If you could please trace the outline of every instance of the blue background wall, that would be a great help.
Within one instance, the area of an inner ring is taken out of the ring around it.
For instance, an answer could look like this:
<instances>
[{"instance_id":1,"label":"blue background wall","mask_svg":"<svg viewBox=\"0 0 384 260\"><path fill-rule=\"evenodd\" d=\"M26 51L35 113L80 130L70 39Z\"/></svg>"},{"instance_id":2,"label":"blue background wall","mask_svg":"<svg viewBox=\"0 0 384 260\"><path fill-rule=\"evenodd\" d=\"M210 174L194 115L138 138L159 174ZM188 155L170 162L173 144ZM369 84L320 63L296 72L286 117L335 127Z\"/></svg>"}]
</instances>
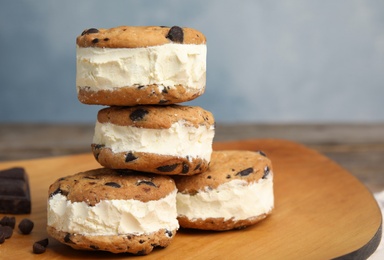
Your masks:
<instances>
[{"instance_id":1,"label":"blue background wall","mask_svg":"<svg viewBox=\"0 0 384 260\"><path fill-rule=\"evenodd\" d=\"M106 28L122 25L176 25L196 28L207 36L208 46L207 89L205 95L188 104L198 105L214 113L217 122L384 122L384 0L341 0L241 1L237 0L215 1L183 1L179 0L157 1L86 1L70 0L10 1L0 0L0 122L94 122L99 106L84 105L77 101L75 83L75 39L86 27Z\"/></svg>"}]
</instances>

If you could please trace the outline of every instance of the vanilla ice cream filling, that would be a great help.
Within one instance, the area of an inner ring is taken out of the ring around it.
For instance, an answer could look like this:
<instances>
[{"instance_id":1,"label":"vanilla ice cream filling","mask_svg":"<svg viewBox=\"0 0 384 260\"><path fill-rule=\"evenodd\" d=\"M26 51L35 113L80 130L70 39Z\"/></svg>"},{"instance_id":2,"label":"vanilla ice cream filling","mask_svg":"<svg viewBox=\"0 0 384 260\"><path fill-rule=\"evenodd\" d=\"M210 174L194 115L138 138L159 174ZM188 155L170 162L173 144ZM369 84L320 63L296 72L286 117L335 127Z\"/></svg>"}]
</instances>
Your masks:
<instances>
[{"instance_id":1,"label":"vanilla ice cream filling","mask_svg":"<svg viewBox=\"0 0 384 260\"><path fill-rule=\"evenodd\" d=\"M268 213L273 209L274 205L273 183L272 172L267 179L261 179L257 182L249 183L243 180L236 179L220 185L215 189L206 188L193 195L178 193L177 196L177 206L178 216L184 216L191 220L214 218L224 218L224 220L242 220Z\"/></svg>"},{"instance_id":2,"label":"vanilla ice cream filling","mask_svg":"<svg viewBox=\"0 0 384 260\"><path fill-rule=\"evenodd\" d=\"M85 48L77 46L77 70L76 81L77 89L86 87L93 91L104 90L112 90L116 88L131 86L134 87L156 84L171 88L181 84L188 90L199 90L205 87L206 83L206 44L197 45L193 44L179 44L171 43L163 45L138 48L97 48L89 47Z\"/></svg>"},{"instance_id":3,"label":"vanilla ice cream filling","mask_svg":"<svg viewBox=\"0 0 384 260\"><path fill-rule=\"evenodd\" d=\"M132 199L126 200L102 200L94 206L90 206L84 202L71 202L64 196L60 194L56 194L48 200L48 218L47 222L48 226L55 228L56 230L70 233L94 236L102 235L103 236L114 235L133 234L137 235L146 234L158 231L160 229L175 230L179 228L175 199L176 201L176 190L165 197L158 200L153 200L146 202Z\"/></svg>"},{"instance_id":4,"label":"vanilla ice cream filling","mask_svg":"<svg viewBox=\"0 0 384 260\"><path fill-rule=\"evenodd\" d=\"M94 144L101 144L110 149L115 153L131 151L183 157L187 156L192 159L198 157L210 161L212 150L212 144L214 136L214 125L208 128L204 125L196 127L192 126L186 126L184 122L180 121L173 124L167 129L152 129L140 128L129 126L122 126L109 123L101 123L97 120L95 127L95 131L93 141Z\"/></svg>"}]
</instances>

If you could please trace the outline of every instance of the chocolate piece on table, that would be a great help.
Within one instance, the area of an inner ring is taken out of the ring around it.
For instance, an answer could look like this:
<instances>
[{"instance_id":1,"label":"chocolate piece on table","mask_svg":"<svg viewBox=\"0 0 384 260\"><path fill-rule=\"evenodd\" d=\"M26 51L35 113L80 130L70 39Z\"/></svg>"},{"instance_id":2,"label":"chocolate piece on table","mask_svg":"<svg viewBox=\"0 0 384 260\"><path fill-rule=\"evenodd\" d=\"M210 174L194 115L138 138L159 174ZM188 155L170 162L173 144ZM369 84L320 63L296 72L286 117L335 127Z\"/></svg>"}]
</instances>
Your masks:
<instances>
[{"instance_id":1,"label":"chocolate piece on table","mask_svg":"<svg viewBox=\"0 0 384 260\"><path fill-rule=\"evenodd\" d=\"M23 168L19 167L14 167L16 168L12 168L0 171L0 213L9 214L27 214L31 213L31 199L30 194L29 183L27 174Z\"/></svg>"}]
</instances>

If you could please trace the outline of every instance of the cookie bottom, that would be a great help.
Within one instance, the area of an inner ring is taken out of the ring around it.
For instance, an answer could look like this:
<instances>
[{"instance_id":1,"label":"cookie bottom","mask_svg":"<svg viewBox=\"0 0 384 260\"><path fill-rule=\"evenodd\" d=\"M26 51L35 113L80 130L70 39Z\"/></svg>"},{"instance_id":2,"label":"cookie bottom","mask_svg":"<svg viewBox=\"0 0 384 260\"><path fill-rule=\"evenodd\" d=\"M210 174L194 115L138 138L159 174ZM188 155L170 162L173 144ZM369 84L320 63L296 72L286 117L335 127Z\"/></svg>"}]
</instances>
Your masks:
<instances>
[{"instance_id":1,"label":"cookie bottom","mask_svg":"<svg viewBox=\"0 0 384 260\"><path fill-rule=\"evenodd\" d=\"M67 232L59 231L52 227L48 226L47 229L48 234L62 243L72 247L72 248L80 250L95 250L108 251L114 253L130 253L138 255L145 255L150 253L155 247L166 248L171 242L176 233L176 230L170 231L165 229L161 229L156 232L141 235L127 234L123 235L95 236L90 236L78 234L72 234Z\"/></svg>"},{"instance_id":2,"label":"cookie bottom","mask_svg":"<svg viewBox=\"0 0 384 260\"><path fill-rule=\"evenodd\" d=\"M180 227L187 228L204 230L223 231L235 229L241 229L253 225L262 220L266 218L270 214L268 213L241 220L237 220L231 219L226 220L223 218L217 218L195 219L191 220L185 216L179 216L178 219Z\"/></svg>"},{"instance_id":3,"label":"cookie bottom","mask_svg":"<svg viewBox=\"0 0 384 260\"><path fill-rule=\"evenodd\" d=\"M156 84L141 86L131 86L116 88L113 90L101 90L95 91L88 87L78 87L78 97L79 101L85 104L89 104L113 106L125 106L148 105L166 105L186 102L195 99L204 93L205 88L189 90L183 85L177 85L173 87L164 87Z\"/></svg>"},{"instance_id":4,"label":"cookie bottom","mask_svg":"<svg viewBox=\"0 0 384 260\"><path fill-rule=\"evenodd\" d=\"M150 153L136 152L126 152L114 153L111 149L101 145L96 144L92 144L91 147L96 160L104 167L115 169L128 169L137 171L148 172L167 175L194 175L206 171L210 163L204 159L197 157L182 157Z\"/></svg>"}]
</instances>

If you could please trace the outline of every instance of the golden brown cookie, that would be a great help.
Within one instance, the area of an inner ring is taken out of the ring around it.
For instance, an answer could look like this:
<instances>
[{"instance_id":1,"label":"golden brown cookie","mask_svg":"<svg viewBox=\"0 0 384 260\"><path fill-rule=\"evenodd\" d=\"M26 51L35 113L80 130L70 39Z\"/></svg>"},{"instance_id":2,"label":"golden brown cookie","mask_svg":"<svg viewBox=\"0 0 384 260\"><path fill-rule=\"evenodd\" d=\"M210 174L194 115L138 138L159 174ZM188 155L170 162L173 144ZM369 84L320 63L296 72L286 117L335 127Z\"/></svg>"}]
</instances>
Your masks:
<instances>
[{"instance_id":1,"label":"golden brown cookie","mask_svg":"<svg viewBox=\"0 0 384 260\"><path fill-rule=\"evenodd\" d=\"M146 106L124 107L110 107L100 110L98 114L92 146L92 150L97 161L105 167L117 169L129 169L167 175L191 175L200 173L206 170L210 161L214 131L214 119L211 113L199 107L172 105L167 106Z\"/></svg>"},{"instance_id":2,"label":"golden brown cookie","mask_svg":"<svg viewBox=\"0 0 384 260\"><path fill-rule=\"evenodd\" d=\"M227 230L246 227L255 224L270 214L274 206L272 163L263 152L227 150L228 151L213 151L210 166L208 170L200 174L192 176L175 176L174 178L178 189L177 200L178 219L181 227L208 230Z\"/></svg>"},{"instance_id":3,"label":"golden brown cookie","mask_svg":"<svg viewBox=\"0 0 384 260\"><path fill-rule=\"evenodd\" d=\"M142 105L164 105L185 102L196 98L204 93L206 82L206 38L200 31L190 28L155 26L121 26L116 28L104 29L93 28L85 30L77 39L77 70L76 83L79 100L83 103L88 104L127 106Z\"/></svg>"},{"instance_id":4,"label":"golden brown cookie","mask_svg":"<svg viewBox=\"0 0 384 260\"><path fill-rule=\"evenodd\" d=\"M127 170L115 170L104 168L100 168L61 178L51 185L48 192L48 207L47 230L50 235L63 243L76 249L109 251L115 253L129 252L135 254L148 254L156 247L165 247L169 245L178 228L176 205L176 189L174 181L169 177L135 172Z\"/></svg>"},{"instance_id":5,"label":"golden brown cookie","mask_svg":"<svg viewBox=\"0 0 384 260\"><path fill-rule=\"evenodd\" d=\"M94 28L90 28L83 31L82 34L77 37L76 44L80 47L118 48L135 48L153 46L168 44L172 42L183 44L206 44L206 37L199 31L192 28L183 28L176 26L171 27L163 26L121 26L107 29L101 28L98 29Z\"/></svg>"}]
</instances>

